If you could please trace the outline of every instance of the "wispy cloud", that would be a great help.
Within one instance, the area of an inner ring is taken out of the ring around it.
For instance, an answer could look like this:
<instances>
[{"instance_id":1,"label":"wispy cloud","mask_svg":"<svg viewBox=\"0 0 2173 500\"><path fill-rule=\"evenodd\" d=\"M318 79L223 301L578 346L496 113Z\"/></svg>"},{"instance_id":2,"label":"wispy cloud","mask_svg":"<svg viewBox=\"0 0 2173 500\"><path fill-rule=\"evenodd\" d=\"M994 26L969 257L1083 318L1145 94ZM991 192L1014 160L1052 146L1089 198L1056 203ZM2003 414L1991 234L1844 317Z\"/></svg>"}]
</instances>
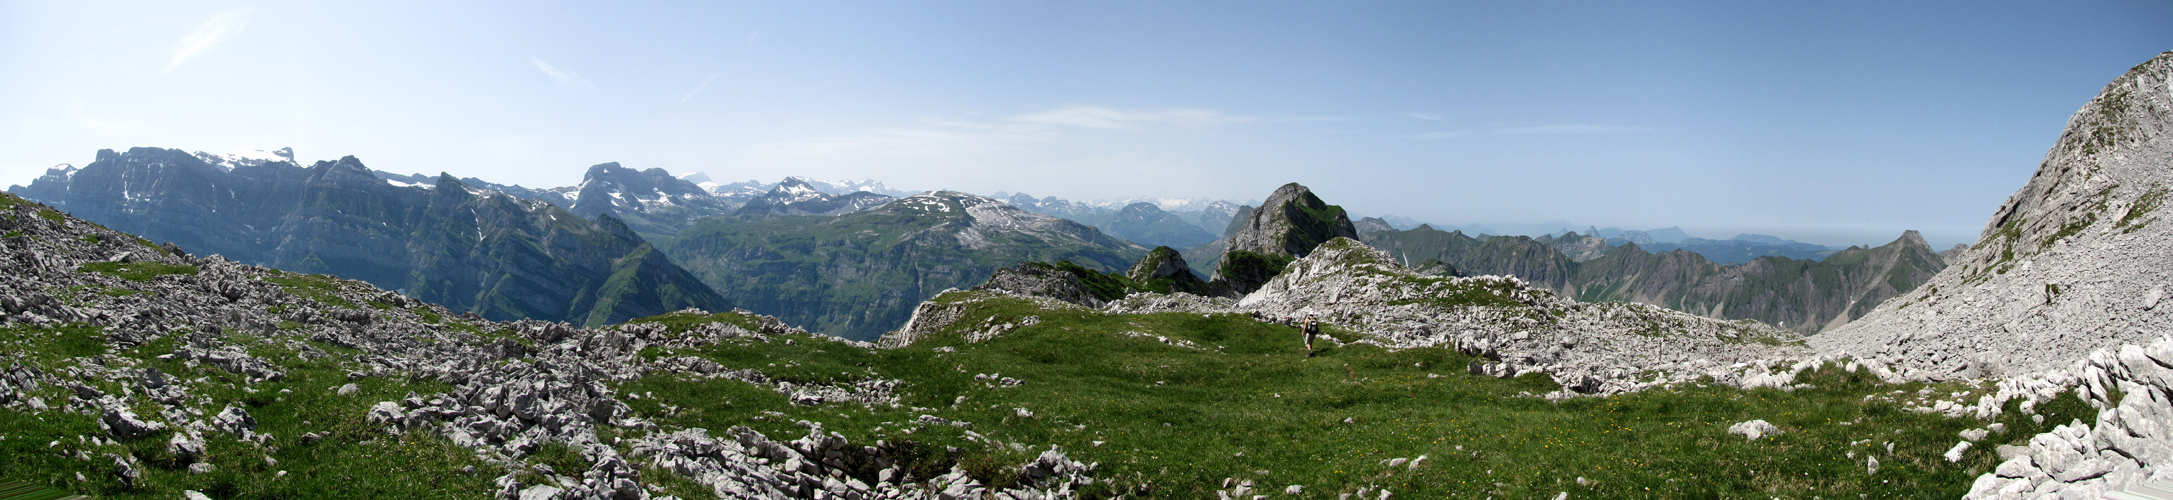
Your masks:
<instances>
[{"instance_id":1,"label":"wispy cloud","mask_svg":"<svg viewBox=\"0 0 2173 500\"><path fill-rule=\"evenodd\" d=\"M1410 138L1421 140L1435 140L1448 139L1468 136L1473 133L1469 131L1446 131L1444 132L1434 132L1414 134L1409 135Z\"/></svg>"},{"instance_id":2,"label":"wispy cloud","mask_svg":"<svg viewBox=\"0 0 2173 500\"><path fill-rule=\"evenodd\" d=\"M561 84L583 89L592 89L596 87L588 80L577 73L558 69L537 57L532 57L532 66L557 81Z\"/></svg>"},{"instance_id":3,"label":"wispy cloud","mask_svg":"<svg viewBox=\"0 0 2173 500\"><path fill-rule=\"evenodd\" d=\"M1502 127L1486 130L1466 130L1429 132L1399 135L1398 137L1420 140L1436 140L1458 138L1482 134L1489 135L1599 135L1644 133L1659 130L1653 127L1608 125L1567 124L1557 125Z\"/></svg>"},{"instance_id":4,"label":"wispy cloud","mask_svg":"<svg viewBox=\"0 0 2173 500\"><path fill-rule=\"evenodd\" d=\"M1281 117L1266 119L1267 122L1339 122L1356 121L1356 118L1343 116L1321 115L1313 116L1301 116Z\"/></svg>"},{"instance_id":5,"label":"wispy cloud","mask_svg":"<svg viewBox=\"0 0 2173 500\"><path fill-rule=\"evenodd\" d=\"M1125 130L1135 130L1144 125L1157 123L1189 127L1201 127L1255 121L1252 117L1231 115L1212 110L1200 109L1176 109L1156 111L1139 111L1090 106L1072 105L1046 111L1021 115L1011 118L1015 122L1027 123Z\"/></svg>"},{"instance_id":6,"label":"wispy cloud","mask_svg":"<svg viewBox=\"0 0 2173 500\"><path fill-rule=\"evenodd\" d=\"M1132 131L1143 130L1156 125L1195 128L1258 121L1255 117L1233 115L1213 110L1190 108L1150 111L1131 110L1081 105L1072 105L988 121L924 118L917 125L877 129L857 134L794 140L757 147L755 153L761 158L773 160L810 159L858 155L896 157L975 156L1016 148L1025 144L1054 141L1064 136L1065 131L1083 128Z\"/></svg>"},{"instance_id":7,"label":"wispy cloud","mask_svg":"<svg viewBox=\"0 0 2173 500\"><path fill-rule=\"evenodd\" d=\"M885 128L858 134L802 139L758 147L755 152L758 157L768 160L799 160L849 156L919 157L952 156L978 156L1024 144L1054 140L1061 136L1046 126L1011 123L986 123L924 118L920 126Z\"/></svg>"},{"instance_id":8,"label":"wispy cloud","mask_svg":"<svg viewBox=\"0 0 2173 500\"><path fill-rule=\"evenodd\" d=\"M246 27L253 13L253 7L242 7L218 13L205 21L192 33L184 38L175 46L172 57L164 72L170 72L190 59L240 35Z\"/></svg>"},{"instance_id":9,"label":"wispy cloud","mask_svg":"<svg viewBox=\"0 0 2173 500\"><path fill-rule=\"evenodd\" d=\"M1448 116L1431 113L1413 111L1406 113L1406 116L1415 119L1431 121L1444 121L1449 119Z\"/></svg>"},{"instance_id":10,"label":"wispy cloud","mask_svg":"<svg viewBox=\"0 0 2173 500\"><path fill-rule=\"evenodd\" d=\"M692 90L686 94L680 101L681 105L687 102L693 97L703 91L708 86L720 77L722 73L715 73Z\"/></svg>"},{"instance_id":11,"label":"wispy cloud","mask_svg":"<svg viewBox=\"0 0 2173 500\"><path fill-rule=\"evenodd\" d=\"M1570 124L1562 125L1530 126L1502 128L1496 132L1503 134L1623 134L1649 132L1657 129L1649 127L1609 125Z\"/></svg>"}]
</instances>

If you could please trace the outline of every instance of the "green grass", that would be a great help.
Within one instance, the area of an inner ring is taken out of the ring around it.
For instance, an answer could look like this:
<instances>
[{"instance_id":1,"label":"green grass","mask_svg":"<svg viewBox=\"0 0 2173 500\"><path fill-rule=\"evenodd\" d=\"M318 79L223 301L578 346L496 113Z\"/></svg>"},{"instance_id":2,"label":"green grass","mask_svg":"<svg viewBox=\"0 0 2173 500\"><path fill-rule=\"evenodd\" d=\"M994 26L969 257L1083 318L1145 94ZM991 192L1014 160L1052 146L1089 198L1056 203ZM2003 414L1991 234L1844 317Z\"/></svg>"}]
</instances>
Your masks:
<instances>
[{"instance_id":1,"label":"green grass","mask_svg":"<svg viewBox=\"0 0 2173 500\"><path fill-rule=\"evenodd\" d=\"M759 332L762 326L757 318L749 313L735 311L705 314L675 312L630 320L628 323L656 323L665 326L668 332L674 335L683 334L697 326L713 323L725 323L734 325L751 332Z\"/></svg>"},{"instance_id":2,"label":"green grass","mask_svg":"<svg viewBox=\"0 0 2173 500\"><path fill-rule=\"evenodd\" d=\"M78 268L78 272L94 272L136 282L146 282L163 275L193 275L198 273L198 268L187 265L171 265L146 261L131 261L129 262L95 262L82 264Z\"/></svg>"},{"instance_id":3,"label":"green grass","mask_svg":"<svg viewBox=\"0 0 2173 500\"><path fill-rule=\"evenodd\" d=\"M491 480L500 473L469 451L426 433L390 435L364 417L370 403L401 398L410 391L425 395L450 389L442 384L377 378L354 381L362 391L356 396L338 396L329 389L348 383L346 367L326 360L304 360L291 351L241 336L231 337L288 372L284 379L254 383L255 394L241 390L241 377L207 365L195 368L155 357L172 351L175 341L172 335L118 354L182 379L208 378L190 392L211 399L206 410L215 412L229 404L244 407L258 422L258 431L278 436L269 448L241 442L228 433L206 433L208 451L203 461L217 466L211 474L191 474L163 448L171 431L107 447L78 441L76 435L104 436L94 417L54 411L35 413L0 408L0 468L8 477L102 499L168 499L181 497L181 490L197 490L217 498L480 498L492 490ZM95 327L71 326L56 328L11 328L0 331L0 342L9 342L11 358L53 374L72 357L107 353ZM108 453L137 456L142 477L135 488L122 485L115 477ZM65 400L65 390L48 385L35 394L56 405ZM307 432L325 434L326 439L304 445L298 437ZM119 391L119 384L100 381L92 384L110 393ZM76 460L77 451L87 452L91 460ZM479 468L475 474L461 472L467 465Z\"/></svg>"},{"instance_id":4,"label":"green grass","mask_svg":"<svg viewBox=\"0 0 2173 500\"><path fill-rule=\"evenodd\" d=\"M976 434L1029 446L1060 445L1076 460L1101 463L1086 498L1143 491L1155 498L1209 498L1224 477L1251 479L1273 491L1294 483L1326 497L1369 485L1390 487L1401 498L1436 496L1550 497L1565 490L1575 497L1643 498L1959 496L1975 477L1996 465L1990 442L1982 442L1958 465L1941 459L1960 431L1990 423L1907 412L1866 396L1918 390L1921 385L1884 385L1868 374L1826 367L1802 378L1814 388L1790 392L1685 386L1621 396L1551 402L1527 395L1553 390L1555 383L1541 375L1505 380L1465 374L1469 357L1441 348L1394 351L1364 345L1332 346L1315 358L1302 357L1297 330L1230 315L1120 315L1039 309L1022 300L996 299L972 304L957 329L1034 314L1044 321L975 345L944 335L901 349L867 350L822 341L756 343L742 339L671 354L700 356L732 368L752 368L795 383L835 383L869 378L902 379L901 408L798 407L766 388L738 382L657 375L624 384L622 391L656 396L629 402L638 412L668 426L723 428L744 424L777 439L805 435L794 420L817 421L859 443L962 448L959 457L938 453L907 461L918 470L941 471L958 464L984 481L1005 482L1007 470L1038 453L980 444L955 427L903 425L922 414L973 422ZM2038 426L2014 411L2002 418L2013 430L1992 439L2015 443L2070 418L2095 418L2071 396L2044 409L2054 415ZM1724 432L1730 424L1760 418L1783 428L1781 436L1750 442ZM1024 379L1020 387L992 388L973 379L980 372ZM1130 331L1190 341L1202 350L1112 333ZM1429 456L1417 469L1383 466L1381 460ZM1866 454L1877 455L1883 466L1875 477L1864 474ZM1353 341L1351 334L1330 328L1330 335Z\"/></svg>"},{"instance_id":5,"label":"green grass","mask_svg":"<svg viewBox=\"0 0 2173 500\"><path fill-rule=\"evenodd\" d=\"M339 279L324 275L287 273L279 273L264 280L280 285L288 293L310 299L325 305L353 309L358 308L355 304L336 293L343 285Z\"/></svg>"}]
</instances>

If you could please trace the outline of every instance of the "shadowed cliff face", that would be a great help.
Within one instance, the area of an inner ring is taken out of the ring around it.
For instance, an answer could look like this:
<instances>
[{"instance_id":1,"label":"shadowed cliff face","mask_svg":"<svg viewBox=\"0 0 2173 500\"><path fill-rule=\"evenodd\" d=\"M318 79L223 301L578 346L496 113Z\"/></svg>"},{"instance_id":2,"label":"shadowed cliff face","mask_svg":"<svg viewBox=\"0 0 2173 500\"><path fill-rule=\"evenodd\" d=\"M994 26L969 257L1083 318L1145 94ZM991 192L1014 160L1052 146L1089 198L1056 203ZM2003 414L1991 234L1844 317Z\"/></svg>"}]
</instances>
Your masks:
<instances>
[{"instance_id":1,"label":"shadowed cliff face","mask_svg":"<svg viewBox=\"0 0 2173 500\"><path fill-rule=\"evenodd\" d=\"M610 215L588 220L551 204L473 189L446 174L431 186L396 187L373 174L353 156L303 167L290 162L264 162L227 168L177 150L137 147L124 154L101 150L96 161L69 176L43 178L21 191L50 197L38 200L115 229L175 243L188 251L300 272L332 274L406 292L413 297L499 320L528 318L598 324L685 308L728 309L730 304L660 255L651 256L640 236ZM650 284L649 289L605 286L613 281Z\"/></svg>"},{"instance_id":2,"label":"shadowed cliff face","mask_svg":"<svg viewBox=\"0 0 2173 500\"><path fill-rule=\"evenodd\" d=\"M1267 198L1259 209L1253 211L1236 233L1230 236L1229 249L1249 251L1262 254L1303 257L1320 244L1336 237L1357 238L1357 231L1342 208L1325 203L1304 186L1291 182L1279 188Z\"/></svg>"},{"instance_id":3,"label":"shadowed cliff face","mask_svg":"<svg viewBox=\"0 0 2173 500\"><path fill-rule=\"evenodd\" d=\"M1302 185L1290 183L1277 189L1258 208L1243 216L1242 221L1232 221L1236 229L1226 237L1225 250L1212 279L1238 295L1251 292L1282 271L1283 266L1293 259L1304 257L1321 244L1338 237L1357 239L1357 231L1341 207L1327 204Z\"/></svg>"}]
</instances>

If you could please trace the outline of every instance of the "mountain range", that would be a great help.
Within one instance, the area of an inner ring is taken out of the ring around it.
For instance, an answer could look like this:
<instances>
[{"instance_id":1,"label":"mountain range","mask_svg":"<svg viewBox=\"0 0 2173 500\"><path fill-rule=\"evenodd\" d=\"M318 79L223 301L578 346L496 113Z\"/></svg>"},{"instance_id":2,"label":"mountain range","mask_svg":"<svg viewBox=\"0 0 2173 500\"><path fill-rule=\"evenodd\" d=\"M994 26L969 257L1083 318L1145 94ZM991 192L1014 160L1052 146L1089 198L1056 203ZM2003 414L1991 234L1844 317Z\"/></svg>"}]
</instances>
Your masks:
<instances>
[{"instance_id":1,"label":"mountain range","mask_svg":"<svg viewBox=\"0 0 2173 500\"><path fill-rule=\"evenodd\" d=\"M1100 271L1123 272L1149 250L1105 235L1093 228L1069 220L1031 213L986 197L949 191L914 195L862 211L835 216L738 216L705 218L660 247L664 252L738 306L773 314L811 329L869 341L905 322L916 305L944 289L974 287L996 270L1027 261L1068 261Z\"/></svg>"},{"instance_id":2,"label":"mountain range","mask_svg":"<svg viewBox=\"0 0 2173 500\"><path fill-rule=\"evenodd\" d=\"M1511 275L1587 302L1616 301L1645 303L1722 318L1752 319L1807 334L1816 333L1862 316L1883 300L1910 291L1947 265L1914 230L1891 242L1874 248L1851 247L1818 260L1763 256L1738 265L1723 265L1694 252L1679 250L1651 253L1634 242L1607 248L1601 238L1570 233L1561 237L1494 236L1483 240L1424 226L1408 231L1371 231L1360 238L1414 267L1435 260L1463 275Z\"/></svg>"},{"instance_id":3,"label":"mountain range","mask_svg":"<svg viewBox=\"0 0 2173 500\"><path fill-rule=\"evenodd\" d=\"M731 304L659 253L628 225L605 210L586 218L555 204L477 188L443 174L430 185L393 185L352 157L302 167L285 158L215 163L176 149L134 148L126 152L99 150L95 161L79 169L53 171L15 192L119 230L177 244L192 251L299 272L335 274L368 282L461 311L501 320L528 318L601 324L688 307L728 309Z\"/></svg>"}]
</instances>

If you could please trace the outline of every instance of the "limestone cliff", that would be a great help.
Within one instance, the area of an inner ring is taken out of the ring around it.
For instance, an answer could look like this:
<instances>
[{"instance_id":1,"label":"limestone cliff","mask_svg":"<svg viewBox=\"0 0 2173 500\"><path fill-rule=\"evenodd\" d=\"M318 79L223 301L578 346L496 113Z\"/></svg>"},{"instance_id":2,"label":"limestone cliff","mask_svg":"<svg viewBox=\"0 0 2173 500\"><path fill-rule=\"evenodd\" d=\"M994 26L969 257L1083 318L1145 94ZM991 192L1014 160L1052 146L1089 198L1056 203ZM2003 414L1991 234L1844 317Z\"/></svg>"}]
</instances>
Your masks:
<instances>
[{"instance_id":1,"label":"limestone cliff","mask_svg":"<svg viewBox=\"0 0 2173 500\"><path fill-rule=\"evenodd\" d=\"M2169 51L2115 79L2068 120L2067 126L2030 180L1993 213L1977 242L1923 287L1883 304L1859 321L1813 339L1822 348L1885 360L1918 377L1935 378L2034 372L2067 365L2100 348L2143 343L2173 327L2173 316L2162 303L2173 280L2173 229L2160 209L2173 181L2173 56Z\"/></svg>"}]
</instances>

